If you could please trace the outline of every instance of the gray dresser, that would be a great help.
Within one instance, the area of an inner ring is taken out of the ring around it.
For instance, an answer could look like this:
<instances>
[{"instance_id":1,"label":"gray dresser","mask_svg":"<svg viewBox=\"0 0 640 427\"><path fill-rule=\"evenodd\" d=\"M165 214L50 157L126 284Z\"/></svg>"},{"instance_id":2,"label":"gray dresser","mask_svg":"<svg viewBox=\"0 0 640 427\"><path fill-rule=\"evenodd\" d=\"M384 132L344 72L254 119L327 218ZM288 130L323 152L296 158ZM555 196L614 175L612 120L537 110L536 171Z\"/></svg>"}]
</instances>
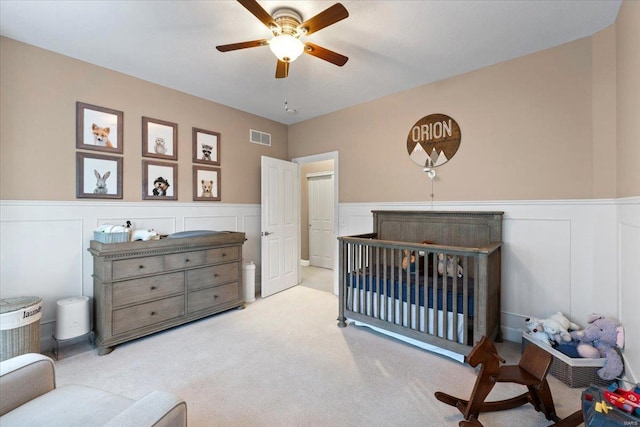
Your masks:
<instances>
[{"instance_id":1,"label":"gray dresser","mask_svg":"<svg viewBox=\"0 0 640 427\"><path fill-rule=\"evenodd\" d=\"M206 236L107 244L92 240L88 250L93 255L94 303L94 326L97 344L101 355L111 352L115 345L233 308L244 306L241 293L242 271L242 247L246 234L237 232L221 232Z\"/></svg>"}]
</instances>

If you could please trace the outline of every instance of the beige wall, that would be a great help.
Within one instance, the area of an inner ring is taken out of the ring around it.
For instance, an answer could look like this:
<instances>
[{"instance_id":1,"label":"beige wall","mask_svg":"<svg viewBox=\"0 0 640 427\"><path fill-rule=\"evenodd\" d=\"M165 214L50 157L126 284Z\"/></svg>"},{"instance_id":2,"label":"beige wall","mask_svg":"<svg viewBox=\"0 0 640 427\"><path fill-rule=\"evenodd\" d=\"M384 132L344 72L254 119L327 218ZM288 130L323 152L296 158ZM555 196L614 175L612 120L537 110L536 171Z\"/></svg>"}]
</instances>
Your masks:
<instances>
[{"instance_id":1,"label":"beige wall","mask_svg":"<svg viewBox=\"0 0 640 427\"><path fill-rule=\"evenodd\" d=\"M617 79L617 135L618 139L617 152L617 197L626 197L640 195L640 57L640 2L634 1L623 1L616 25L617 53L616 73Z\"/></svg>"},{"instance_id":2,"label":"beige wall","mask_svg":"<svg viewBox=\"0 0 640 427\"><path fill-rule=\"evenodd\" d=\"M438 169L438 178L434 182L435 201L600 198L626 197L640 194L640 174L636 171L640 152L639 96L640 82L636 76L640 67L638 2L623 2L617 24L587 38L363 104L291 126L287 126L208 101L5 38L0 38L0 152L0 198L6 200L75 200L75 102L80 101L124 111L124 201L141 201L141 116L146 116L178 123L179 201L192 201L191 127L195 126L221 132L222 152L222 201L229 203L260 203L260 157L293 158L338 150L340 158L340 202L399 201L428 201L432 184L418 166L411 162L406 151L406 137L412 125L423 116L440 112L452 116L461 125L462 141L457 155ZM249 127L273 133L271 149L247 142Z\"/></svg>"},{"instance_id":3,"label":"beige wall","mask_svg":"<svg viewBox=\"0 0 640 427\"><path fill-rule=\"evenodd\" d=\"M289 127L289 156L294 157L337 150L340 157L340 202L413 201L429 201L430 183L423 171L409 159L405 140L412 125L422 117L434 113L444 113L454 118L461 126L462 140L458 152L450 161L437 169L438 176L434 184L435 201L561 199L615 197L615 160L607 160L608 167L602 169L593 155L615 155L614 112L609 111L615 99L615 74L601 65L612 58L610 49L616 47L613 32L609 30L603 37L598 36L596 49L589 37L449 79L376 100ZM595 83L593 68L598 70Z\"/></svg>"},{"instance_id":4,"label":"beige wall","mask_svg":"<svg viewBox=\"0 0 640 427\"><path fill-rule=\"evenodd\" d=\"M124 149L123 200L128 201L140 201L142 192L141 117L145 116L178 124L178 200L184 202L192 201L192 126L219 132L221 136L222 203L260 203L260 155L283 159L287 158L287 129L284 125L119 73L5 38L0 38L0 139L1 143L0 170L0 198L4 200L75 200L76 167L75 162L75 105L77 101L124 111ZM249 143L249 128L272 133L272 147L266 147Z\"/></svg>"}]
</instances>

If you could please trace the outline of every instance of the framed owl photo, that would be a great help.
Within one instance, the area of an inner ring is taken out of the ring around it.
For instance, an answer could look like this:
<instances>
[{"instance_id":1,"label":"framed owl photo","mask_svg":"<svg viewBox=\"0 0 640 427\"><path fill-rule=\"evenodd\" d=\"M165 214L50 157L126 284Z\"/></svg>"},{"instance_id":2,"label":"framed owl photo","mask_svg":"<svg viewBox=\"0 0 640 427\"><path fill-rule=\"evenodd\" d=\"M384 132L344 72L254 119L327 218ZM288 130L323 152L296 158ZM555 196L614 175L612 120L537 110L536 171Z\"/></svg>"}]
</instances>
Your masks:
<instances>
[{"instance_id":1,"label":"framed owl photo","mask_svg":"<svg viewBox=\"0 0 640 427\"><path fill-rule=\"evenodd\" d=\"M150 157L168 160L178 160L177 151L177 140L178 124L147 117L142 117L142 155L145 157Z\"/></svg>"},{"instance_id":2,"label":"framed owl photo","mask_svg":"<svg viewBox=\"0 0 640 427\"><path fill-rule=\"evenodd\" d=\"M193 146L193 162L215 166L220 166L220 150L221 138L220 133L197 128L194 127L192 132Z\"/></svg>"}]
</instances>

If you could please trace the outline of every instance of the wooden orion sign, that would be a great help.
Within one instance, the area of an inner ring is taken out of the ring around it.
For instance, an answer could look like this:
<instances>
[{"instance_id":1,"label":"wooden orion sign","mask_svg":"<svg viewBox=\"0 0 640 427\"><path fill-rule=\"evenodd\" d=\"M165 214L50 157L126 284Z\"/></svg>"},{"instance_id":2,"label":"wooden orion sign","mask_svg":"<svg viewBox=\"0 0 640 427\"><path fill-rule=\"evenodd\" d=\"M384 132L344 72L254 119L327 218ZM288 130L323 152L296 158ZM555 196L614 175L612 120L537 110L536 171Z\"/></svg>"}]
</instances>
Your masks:
<instances>
[{"instance_id":1,"label":"wooden orion sign","mask_svg":"<svg viewBox=\"0 0 640 427\"><path fill-rule=\"evenodd\" d=\"M422 118L413 125L409 132L407 139L407 150L410 157L414 162L426 168L431 168L439 166L449 161L455 154L460 146L461 136L460 128L456 121L447 115L441 114L432 114Z\"/></svg>"}]
</instances>

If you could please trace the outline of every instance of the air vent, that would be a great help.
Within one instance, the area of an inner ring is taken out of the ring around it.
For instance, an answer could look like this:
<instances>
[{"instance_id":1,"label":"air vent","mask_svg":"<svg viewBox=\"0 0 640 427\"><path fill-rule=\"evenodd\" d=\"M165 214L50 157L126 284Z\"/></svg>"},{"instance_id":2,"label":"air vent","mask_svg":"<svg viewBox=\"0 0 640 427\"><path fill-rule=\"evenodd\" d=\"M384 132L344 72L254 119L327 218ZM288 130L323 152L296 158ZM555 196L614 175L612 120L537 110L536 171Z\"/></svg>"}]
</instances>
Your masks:
<instances>
[{"instance_id":1,"label":"air vent","mask_svg":"<svg viewBox=\"0 0 640 427\"><path fill-rule=\"evenodd\" d=\"M250 142L258 144L267 146L271 146L271 134L252 129L250 129Z\"/></svg>"}]
</instances>

